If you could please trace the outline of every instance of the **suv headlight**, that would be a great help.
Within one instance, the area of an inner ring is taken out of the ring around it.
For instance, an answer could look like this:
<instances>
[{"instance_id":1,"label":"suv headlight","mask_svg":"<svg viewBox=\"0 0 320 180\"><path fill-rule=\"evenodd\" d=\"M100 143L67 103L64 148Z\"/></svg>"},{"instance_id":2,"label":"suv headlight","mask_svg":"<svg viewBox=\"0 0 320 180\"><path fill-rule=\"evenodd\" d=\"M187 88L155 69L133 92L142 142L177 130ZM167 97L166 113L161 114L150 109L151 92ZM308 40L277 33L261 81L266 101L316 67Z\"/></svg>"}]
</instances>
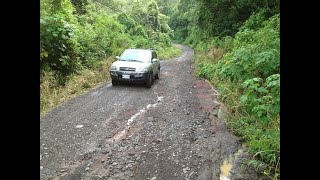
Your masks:
<instances>
[{"instance_id":1,"label":"suv headlight","mask_svg":"<svg viewBox=\"0 0 320 180\"><path fill-rule=\"evenodd\" d=\"M111 68L111 70L117 70L116 66L112 65Z\"/></svg>"},{"instance_id":2,"label":"suv headlight","mask_svg":"<svg viewBox=\"0 0 320 180\"><path fill-rule=\"evenodd\" d=\"M144 73L148 71L148 68L146 67L142 67L144 68L140 68L139 71L139 72Z\"/></svg>"}]
</instances>

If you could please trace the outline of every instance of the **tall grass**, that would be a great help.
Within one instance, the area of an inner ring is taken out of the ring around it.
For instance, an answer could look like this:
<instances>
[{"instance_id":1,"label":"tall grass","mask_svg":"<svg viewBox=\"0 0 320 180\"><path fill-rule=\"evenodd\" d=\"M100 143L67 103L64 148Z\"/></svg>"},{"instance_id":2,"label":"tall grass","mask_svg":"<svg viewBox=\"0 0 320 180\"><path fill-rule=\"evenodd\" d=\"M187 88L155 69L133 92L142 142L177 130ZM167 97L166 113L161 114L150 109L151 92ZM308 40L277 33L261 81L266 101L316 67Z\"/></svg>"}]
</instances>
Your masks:
<instances>
[{"instance_id":1,"label":"tall grass","mask_svg":"<svg viewBox=\"0 0 320 180\"><path fill-rule=\"evenodd\" d=\"M99 84L110 80L110 75L109 70L113 59L105 59L107 60L97 62L97 63L91 70L85 69L78 74L71 75L69 79L65 85L59 85L53 74L47 72L43 77L42 83L40 85L40 112L42 116L53 108L69 99L78 95L94 87Z\"/></svg>"}]
</instances>

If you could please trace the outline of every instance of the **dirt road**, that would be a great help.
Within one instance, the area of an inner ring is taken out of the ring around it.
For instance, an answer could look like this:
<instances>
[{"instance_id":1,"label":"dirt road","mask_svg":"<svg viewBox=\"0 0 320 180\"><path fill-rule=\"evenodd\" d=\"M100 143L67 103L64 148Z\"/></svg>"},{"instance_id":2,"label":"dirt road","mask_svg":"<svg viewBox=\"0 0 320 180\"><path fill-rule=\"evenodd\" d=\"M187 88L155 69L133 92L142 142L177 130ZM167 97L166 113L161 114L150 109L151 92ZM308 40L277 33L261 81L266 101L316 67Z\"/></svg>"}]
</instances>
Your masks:
<instances>
[{"instance_id":1,"label":"dirt road","mask_svg":"<svg viewBox=\"0 0 320 180\"><path fill-rule=\"evenodd\" d=\"M174 180L256 179L263 179L251 171L240 172L241 157L245 154L241 143L239 139L226 130L223 119L218 111L221 106L216 99L216 92L204 79L195 78L192 66L193 49L180 45L184 53L181 57L161 62L161 70L160 79L154 81L151 89L138 85L125 85L113 86L109 83L103 84L88 92L67 102L56 108L40 119L40 179L95 179Z\"/></svg>"}]
</instances>

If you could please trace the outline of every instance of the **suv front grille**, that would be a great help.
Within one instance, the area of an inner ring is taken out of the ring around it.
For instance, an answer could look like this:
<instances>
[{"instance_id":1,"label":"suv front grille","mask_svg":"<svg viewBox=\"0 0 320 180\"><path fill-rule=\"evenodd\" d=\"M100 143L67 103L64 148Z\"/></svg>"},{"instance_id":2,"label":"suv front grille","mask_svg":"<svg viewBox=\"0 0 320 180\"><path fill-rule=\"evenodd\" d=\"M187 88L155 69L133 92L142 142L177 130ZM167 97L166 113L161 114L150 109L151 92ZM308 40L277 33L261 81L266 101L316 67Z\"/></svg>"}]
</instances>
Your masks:
<instances>
[{"instance_id":1,"label":"suv front grille","mask_svg":"<svg viewBox=\"0 0 320 180\"><path fill-rule=\"evenodd\" d=\"M124 67L120 67L120 70L125 71L135 71L136 69L137 68Z\"/></svg>"}]
</instances>

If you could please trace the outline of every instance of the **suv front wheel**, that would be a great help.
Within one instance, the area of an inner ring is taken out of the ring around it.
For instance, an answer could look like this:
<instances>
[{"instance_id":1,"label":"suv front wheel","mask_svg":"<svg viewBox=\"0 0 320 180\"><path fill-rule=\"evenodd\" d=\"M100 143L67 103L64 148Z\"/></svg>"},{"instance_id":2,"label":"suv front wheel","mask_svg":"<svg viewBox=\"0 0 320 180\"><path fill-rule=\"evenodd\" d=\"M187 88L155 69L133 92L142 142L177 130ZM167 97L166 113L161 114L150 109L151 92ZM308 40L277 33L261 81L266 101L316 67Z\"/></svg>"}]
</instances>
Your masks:
<instances>
[{"instance_id":1,"label":"suv front wheel","mask_svg":"<svg viewBox=\"0 0 320 180\"><path fill-rule=\"evenodd\" d=\"M149 88L151 87L152 82L152 78L153 74L151 73L150 72L148 79L146 83L146 87Z\"/></svg>"},{"instance_id":2,"label":"suv front wheel","mask_svg":"<svg viewBox=\"0 0 320 180\"><path fill-rule=\"evenodd\" d=\"M115 80L112 80L112 85L114 86L118 84L119 83Z\"/></svg>"},{"instance_id":3,"label":"suv front wheel","mask_svg":"<svg viewBox=\"0 0 320 180\"><path fill-rule=\"evenodd\" d=\"M159 79L160 73L160 67L158 71L158 72L155 77L155 79Z\"/></svg>"}]
</instances>

